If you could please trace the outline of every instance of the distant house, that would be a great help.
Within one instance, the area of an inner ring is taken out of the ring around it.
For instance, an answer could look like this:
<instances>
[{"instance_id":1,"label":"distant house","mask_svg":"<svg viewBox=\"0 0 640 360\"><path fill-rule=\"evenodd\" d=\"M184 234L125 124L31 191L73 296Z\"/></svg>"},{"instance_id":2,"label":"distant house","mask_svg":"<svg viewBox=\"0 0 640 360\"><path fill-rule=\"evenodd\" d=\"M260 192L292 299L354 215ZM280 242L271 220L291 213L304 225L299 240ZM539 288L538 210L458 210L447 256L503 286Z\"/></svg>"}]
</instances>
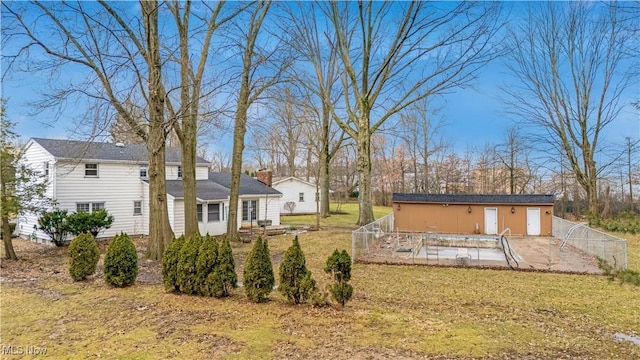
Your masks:
<instances>
[{"instance_id":1,"label":"distant house","mask_svg":"<svg viewBox=\"0 0 640 360\"><path fill-rule=\"evenodd\" d=\"M280 204L280 213L284 215L295 214L312 214L317 212L317 203L318 199L316 195L317 189L315 184L303 180L296 177L287 177L274 182L273 183L273 188L283 194Z\"/></svg>"},{"instance_id":2,"label":"distant house","mask_svg":"<svg viewBox=\"0 0 640 360\"><path fill-rule=\"evenodd\" d=\"M107 237L123 232L133 235L147 235L149 227L149 185L147 176L148 162L146 147L142 145L133 145L34 138L28 142L25 154L25 162L35 169L39 169L50 179L46 195L56 200L58 208L74 211L91 211L104 208L115 217L111 228L99 235ZM209 173L206 159L196 158L196 191L200 232L215 235L226 233L230 190L230 173ZM244 174L241 178L238 220L239 227L244 223L267 219L274 225L280 225L279 200L283 194ZM180 163L180 148L166 148L167 205L170 223L175 234L180 236L184 231L184 204L182 180L182 169ZM46 240L48 236L38 229L36 215L25 215L18 220L18 231L25 236L35 235L39 239Z\"/></svg>"},{"instance_id":3,"label":"distant house","mask_svg":"<svg viewBox=\"0 0 640 360\"><path fill-rule=\"evenodd\" d=\"M434 194L394 193L392 197L394 217L394 225L398 231L470 234L498 234L508 227L513 235L552 236L552 222L554 199L554 195L514 195Z\"/></svg>"}]
</instances>

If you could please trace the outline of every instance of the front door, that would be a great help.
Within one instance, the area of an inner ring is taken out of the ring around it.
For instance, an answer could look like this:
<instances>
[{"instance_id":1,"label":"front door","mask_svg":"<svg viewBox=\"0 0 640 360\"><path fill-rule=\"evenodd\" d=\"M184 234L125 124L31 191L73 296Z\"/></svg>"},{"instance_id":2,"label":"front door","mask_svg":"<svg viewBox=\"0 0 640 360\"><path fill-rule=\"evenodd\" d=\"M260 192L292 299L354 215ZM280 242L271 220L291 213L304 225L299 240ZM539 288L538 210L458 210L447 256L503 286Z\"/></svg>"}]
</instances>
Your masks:
<instances>
[{"instance_id":1,"label":"front door","mask_svg":"<svg viewBox=\"0 0 640 360\"><path fill-rule=\"evenodd\" d=\"M494 235L498 233L498 208L484 208L485 226L485 234Z\"/></svg>"},{"instance_id":2,"label":"front door","mask_svg":"<svg viewBox=\"0 0 640 360\"><path fill-rule=\"evenodd\" d=\"M535 236L539 236L541 232L540 219L540 208L527 208L527 235Z\"/></svg>"}]
</instances>

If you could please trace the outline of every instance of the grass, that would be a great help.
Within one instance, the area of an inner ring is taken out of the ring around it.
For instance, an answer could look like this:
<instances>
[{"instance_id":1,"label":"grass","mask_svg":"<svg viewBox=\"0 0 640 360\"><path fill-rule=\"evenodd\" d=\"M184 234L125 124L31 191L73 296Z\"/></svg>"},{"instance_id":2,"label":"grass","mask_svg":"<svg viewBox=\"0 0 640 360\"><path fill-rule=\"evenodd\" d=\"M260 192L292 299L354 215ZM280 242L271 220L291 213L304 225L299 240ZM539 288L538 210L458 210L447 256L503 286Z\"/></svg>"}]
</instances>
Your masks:
<instances>
[{"instance_id":1,"label":"grass","mask_svg":"<svg viewBox=\"0 0 640 360\"><path fill-rule=\"evenodd\" d=\"M288 305L279 293L273 291L270 302L255 305L247 300L242 289L237 289L229 299L217 299L164 293L161 284L139 284L123 289L109 288L100 277L80 284L72 282L66 272L66 259L40 266L46 260L19 252L23 262L5 262L0 287L2 305L0 311L1 345L46 347L48 358L81 359L98 357L132 359L185 358L219 358L230 359L333 358L375 359L388 358L601 358L640 359L640 346L612 340L615 333L638 334L638 315L640 311L639 287L608 281L606 277L471 269L356 264L353 269L354 296L344 309ZM350 231L341 229L300 234L299 238L309 266L320 286L324 287L331 281L322 270L326 259L335 248L350 250ZM291 243L292 236L276 236L268 239L276 271L283 253ZM625 236L628 240L629 265L639 269L640 238ZM240 264L250 248L250 244L234 244L234 253ZM49 262L60 251L44 255ZM21 276L21 266L32 272ZM52 274L50 269L58 269L62 273Z\"/></svg>"},{"instance_id":2,"label":"grass","mask_svg":"<svg viewBox=\"0 0 640 360\"><path fill-rule=\"evenodd\" d=\"M330 210L332 215L327 218L321 218L320 221L321 228L335 227L356 229L357 227L356 223L358 219L358 203L345 203L340 205L333 203L330 206ZM284 225L291 225L295 226L304 225L316 225L316 214L311 215L289 215L281 217L281 223ZM373 209L375 218L378 219L392 212L392 207L374 206ZM340 213L338 214L334 213L339 209Z\"/></svg>"}]
</instances>

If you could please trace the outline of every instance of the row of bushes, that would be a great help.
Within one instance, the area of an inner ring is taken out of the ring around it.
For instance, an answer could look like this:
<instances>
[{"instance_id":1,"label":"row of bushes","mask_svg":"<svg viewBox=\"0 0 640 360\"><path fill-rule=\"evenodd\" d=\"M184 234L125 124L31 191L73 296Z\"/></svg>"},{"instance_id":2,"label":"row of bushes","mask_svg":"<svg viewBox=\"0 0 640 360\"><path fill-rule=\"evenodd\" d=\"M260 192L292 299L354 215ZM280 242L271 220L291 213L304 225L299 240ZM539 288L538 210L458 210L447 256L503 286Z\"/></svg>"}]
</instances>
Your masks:
<instances>
[{"instance_id":1,"label":"row of bushes","mask_svg":"<svg viewBox=\"0 0 640 360\"><path fill-rule=\"evenodd\" d=\"M174 239L164 252L162 262L162 272L165 289L172 292L218 297L227 297L231 290L237 286L237 279L232 251L228 239L220 241L208 235L204 237L194 235L186 239L182 237ZM316 305L326 305L328 295L319 291L310 271L306 268L306 260L296 236L292 245L286 252L279 268L279 285L278 290L290 303L299 304L310 300ZM273 290L275 281L268 243L259 236L245 260L243 275L243 286L248 299L258 303L266 301ZM335 282L328 289L335 300L343 306L352 297L353 289L349 282L351 274L351 259L346 251L339 252L337 249L328 259L325 271L333 277Z\"/></svg>"},{"instance_id":2,"label":"row of bushes","mask_svg":"<svg viewBox=\"0 0 640 360\"><path fill-rule=\"evenodd\" d=\"M624 213L619 216L615 218L605 219L599 219L595 221L591 221L593 225L600 227L608 231L620 232L625 233L636 234L640 234L640 218L634 214L630 213Z\"/></svg>"},{"instance_id":3,"label":"row of bushes","mask_svg":"<svg viewBox=\"0 0 640 360\"><path fill-rule=\"evenodd\" d=\"M46 233L56 246L62 246L66 243L67 237L70 234L77 236L84 233L88 233L96 237L102 230L111 228L114 218L104 209L100 209L89 212L80 211L68 214L67 210L55 209L49 212L44 212L38 220L40 230Z\"/></svg>"},{"instance_id":4,"label":"row of bushes","mask_svg":"<svg viewBox=\"0 0 640 360\"><path fill-rule=\"evenodd\" d=\"M235 272L235 265L231 247L227 239L220 241L207 234L204 238L197 233L187 238L183 236L173 240L165 250L162 260L162 271L164 287L168 291L216 297L228 297L231 289L237 287L237 276Z\"/></svg>"},{"instance_id":5,"label":"row of bushes","mask_svg":"<svg viewBox=\"0 0 640 360\"><path fill-rule=\"evenodd\" d=\"M115 237L108 246L104 261L104 277L107 284L117 287L125 287L134 283L138 272L137 253L133 243L127 234L121 233ZM83 233L74 238L71 242L69 246L70 265L69 269L71 277L75 281L81 281L85 279L96 272L97 265L100 256L100 252L95 239L90 233Z\"/></svg>"}]
</instances>

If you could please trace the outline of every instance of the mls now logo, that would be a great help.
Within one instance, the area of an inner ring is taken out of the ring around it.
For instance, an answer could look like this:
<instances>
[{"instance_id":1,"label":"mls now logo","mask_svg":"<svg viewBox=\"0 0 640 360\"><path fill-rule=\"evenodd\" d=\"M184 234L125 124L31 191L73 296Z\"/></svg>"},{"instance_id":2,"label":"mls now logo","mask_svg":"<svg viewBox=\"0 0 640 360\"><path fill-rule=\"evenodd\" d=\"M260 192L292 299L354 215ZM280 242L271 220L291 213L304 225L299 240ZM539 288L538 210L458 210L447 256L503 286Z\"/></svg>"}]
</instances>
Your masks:
<instances>
[{"instance_id":1,"label":"mls now logo","mask_svg":"<svg viewBox=\"0 0 640 360\"><path fill-rule=\"evenodd\" d=\"M7 346L8 345L2 345L1 351L0 351L2 355L14 355L18 356L23 355L45 355L48 349L32 346L27 346L27 347L11 345Z\"/></svg>"}]
</instances>

